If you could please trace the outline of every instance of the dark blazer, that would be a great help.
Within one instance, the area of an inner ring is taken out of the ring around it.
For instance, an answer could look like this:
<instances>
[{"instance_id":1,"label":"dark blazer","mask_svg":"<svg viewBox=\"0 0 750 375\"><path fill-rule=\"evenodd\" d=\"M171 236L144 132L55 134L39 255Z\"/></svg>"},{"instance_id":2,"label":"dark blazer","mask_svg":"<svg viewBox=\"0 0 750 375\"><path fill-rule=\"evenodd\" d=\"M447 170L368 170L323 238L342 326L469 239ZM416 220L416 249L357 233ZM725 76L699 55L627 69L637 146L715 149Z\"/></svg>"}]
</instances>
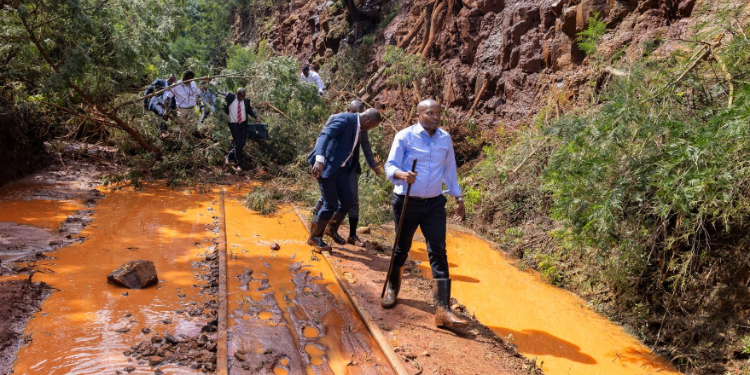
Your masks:
<instances>
[{"instance_id":1,"label":"dark blazer","mask_svg":"<svg viewBox=\"0 0 750 375\"><path fill-rule=\"evenodd\" d=\"M250 117L254 118L257 123L258 117L251 105L249 99L245 97L244 102L246 114L246 119L249 119ZM236 95L233 93L228 93L225 98L225 102L224 111L228 116L229 113L229 107L236 99Z\"/></svg>"},{"instance_id":2,"label":"dark blazer","mask_svg":"<svg viewBox=\"0 0 750 375\"><path fill-rule=\"evenodd\" d=\"M349 113L342 113L329 118L330 122L322 130L317 140L315 147L308 157L308 161L311 165L315 164L316 155L324 155L326 160L320 178L327 178L333 175L340 167L352 151L356 135L358 118L359 114ZM352 165L359 162L359 145L357 145L352 156Z\"/></svg>"}]
</instances>

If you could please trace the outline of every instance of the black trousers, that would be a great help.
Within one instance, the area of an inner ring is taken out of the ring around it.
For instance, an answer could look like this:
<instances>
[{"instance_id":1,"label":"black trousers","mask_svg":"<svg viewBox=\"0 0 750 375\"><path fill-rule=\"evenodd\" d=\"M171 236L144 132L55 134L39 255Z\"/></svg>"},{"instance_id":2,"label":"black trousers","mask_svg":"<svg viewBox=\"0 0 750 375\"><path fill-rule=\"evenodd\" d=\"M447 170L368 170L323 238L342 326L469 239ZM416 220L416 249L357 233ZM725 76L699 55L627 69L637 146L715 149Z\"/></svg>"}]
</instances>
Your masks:
<instances>
[{"instance_id":1,"label":"black trousers","mask_svg":"<svg viewBox=\"0 0 750 375\"><path fill-rule=\"evenodd\" d=\"M232 135L234 147L226 156L230 159L235 159L239 167L244 167L244 157L243 150L245 146L247 141L248 129L248 125L247 121L242 123L229 123L230 131Z\"/></svg>"},{"instance_id":2,"label":"black trousers","mask_svg":"<svg viewBox=\"0 0 750 375\"><path fill-rule=\"evenodd\" d=\"M346 214L352 206L353 198L349 179L350 173L354 173L353 168L347 167L341 167L333 175L327 178L318 178L319 187L324 204L322 208L318 213L318 217L325 221L329 221L335 212Z\"/></svg>"},{"instance_id":3,"label":"black trousers","mask_svg":"<svg viewBox=\"0 0 750 375\"><path fill-rule=\"evenodd\" d=\"M447 216L445 206L447 200L443 195L425 200L409 199L400 237L395 252L394 267L401 267L405 264L411 247L414 235L419 226L426 240L427 250L433 278L449 278L449 269L446 250L446 222ZM392 200L392 209L395 225L397 231L404 201L404 196L394 194Z\"/></svg>"}]
</instances>

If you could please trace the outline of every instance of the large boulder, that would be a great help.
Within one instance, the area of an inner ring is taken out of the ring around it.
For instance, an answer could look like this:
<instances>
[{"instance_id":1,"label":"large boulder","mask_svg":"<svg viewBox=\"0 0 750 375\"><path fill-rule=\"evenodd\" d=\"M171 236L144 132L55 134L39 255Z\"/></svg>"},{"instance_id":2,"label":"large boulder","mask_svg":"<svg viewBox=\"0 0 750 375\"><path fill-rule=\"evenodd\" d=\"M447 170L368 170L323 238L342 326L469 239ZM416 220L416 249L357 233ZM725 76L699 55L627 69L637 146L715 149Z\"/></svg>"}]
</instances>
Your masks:
<instances>
[{"instance_id":1,"label":"large boulder","mask_svg":"<svg viewBox=\"0 0 750 375\"><path fill-rule=\"evenodd\" d=\"M137 260L133 261L130 261L120 267L108 275L107 281L112 284L125 287L131 289L142 289L158 283L158 278L155 267L152 261L144 260Z\"/></svg>"}]
</instances>

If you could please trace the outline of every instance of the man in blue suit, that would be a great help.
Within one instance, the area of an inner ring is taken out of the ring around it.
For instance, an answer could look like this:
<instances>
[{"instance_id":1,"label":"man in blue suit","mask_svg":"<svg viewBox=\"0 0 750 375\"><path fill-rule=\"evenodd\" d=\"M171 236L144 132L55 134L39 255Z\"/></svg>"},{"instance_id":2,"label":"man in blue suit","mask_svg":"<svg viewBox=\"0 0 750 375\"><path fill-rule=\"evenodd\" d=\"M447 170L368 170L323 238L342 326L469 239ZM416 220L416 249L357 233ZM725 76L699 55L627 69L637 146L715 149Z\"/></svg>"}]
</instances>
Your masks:
<instances>
[{"instance_id":1,"label":"man in blue suit","mask_svg":"<svg viewBox=\"0 0 750 375\"><path fill-rule=\"evenodd\" d=\"M358 163L360 131L368 131L378 126L381 120L381 115L377 109L372 108L360 114L354 113L343 113L338 115L324 128L319 136L314 149L309 156L308 160L312 166L312 174L318 181L324 203L322 209L312 219L310 229L310 237L307 242L311 246L317 251L330 251L331 247L324 242L322 236L328 224L331 232L336 231L354 202L349 178L355 163Z\"/></svg>"}]
</instances>

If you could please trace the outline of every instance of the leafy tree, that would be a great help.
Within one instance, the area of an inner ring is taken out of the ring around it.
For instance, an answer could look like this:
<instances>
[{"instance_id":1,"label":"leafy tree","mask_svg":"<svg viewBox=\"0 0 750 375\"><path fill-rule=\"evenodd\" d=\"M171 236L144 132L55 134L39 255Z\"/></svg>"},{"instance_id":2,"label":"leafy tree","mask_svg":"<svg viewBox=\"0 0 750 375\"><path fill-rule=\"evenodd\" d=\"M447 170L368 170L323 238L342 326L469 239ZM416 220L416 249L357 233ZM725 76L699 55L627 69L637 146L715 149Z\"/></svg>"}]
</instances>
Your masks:
<instances>
[{"instance_id":1,"label":"leafy tree","mask_svg":"<svg viewBox=\"0 0 750 375\"><path fill-rule=\"evenodd\" d=\"M28 95L67 109L69 114L92 117L101 124L118 127L129 134L147 151L158 151L118 113L117 98L121 93L136 89L154 73L154 62L158 62L164 47L158 36L171 34L178 25L176 15L183 4L179 1L166 3L154 0L111 1L103 0L29 0L22 2L10 2L0 12L0 29L5 42L0 50L4 64L0 69L10 73L4 84L20 84Z\"/></svg>"}]
</instances>

